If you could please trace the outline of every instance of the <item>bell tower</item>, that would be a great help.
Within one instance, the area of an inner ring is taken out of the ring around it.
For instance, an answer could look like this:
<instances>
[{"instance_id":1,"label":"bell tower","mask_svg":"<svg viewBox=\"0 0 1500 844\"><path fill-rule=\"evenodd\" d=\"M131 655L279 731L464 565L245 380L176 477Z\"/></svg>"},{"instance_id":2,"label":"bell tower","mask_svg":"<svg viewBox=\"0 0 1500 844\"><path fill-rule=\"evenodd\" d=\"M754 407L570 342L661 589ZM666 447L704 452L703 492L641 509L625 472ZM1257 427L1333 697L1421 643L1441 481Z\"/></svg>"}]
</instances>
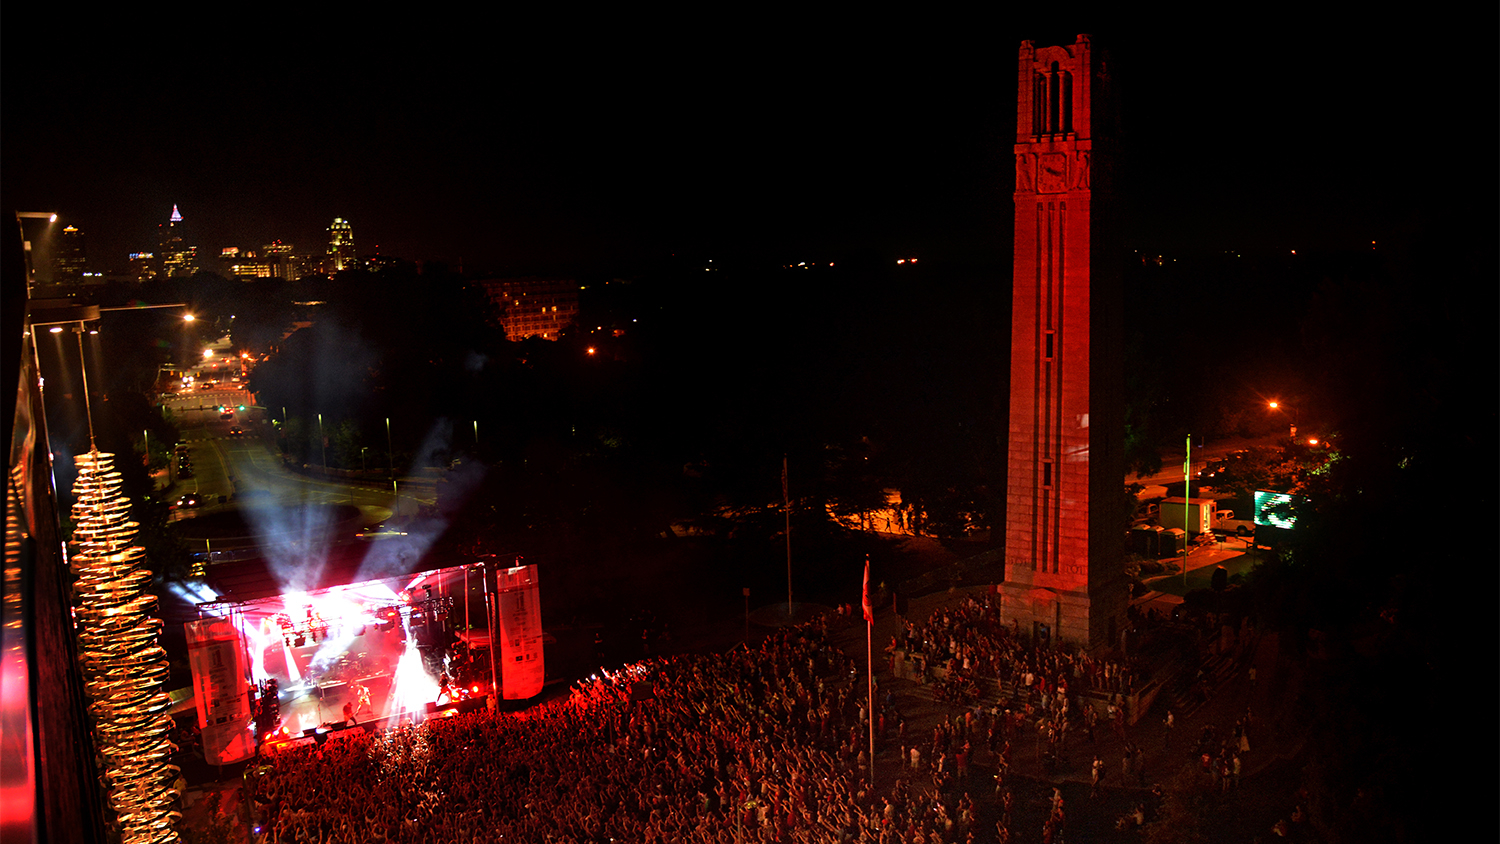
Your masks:
<instances>
[{"instance_id":1,"label":"bell tower","mask_svg":"<svg viewBox=\"0 0 1500 844\"><path fill-rule=\"evenodd\" d=\"M1014 203L1015 212L1005 562L1002 608L1005 617L1043 639L1092 647L1115 645L1124 623L1129 588L1123 573L1124 526L1120 511L1124 479L1122 286L1111 236L1109 188L1112 116L1106 63L1081 34L1072 45L1038 48L1026 40L1019 51Z\"/></svg>"}]
</instances>

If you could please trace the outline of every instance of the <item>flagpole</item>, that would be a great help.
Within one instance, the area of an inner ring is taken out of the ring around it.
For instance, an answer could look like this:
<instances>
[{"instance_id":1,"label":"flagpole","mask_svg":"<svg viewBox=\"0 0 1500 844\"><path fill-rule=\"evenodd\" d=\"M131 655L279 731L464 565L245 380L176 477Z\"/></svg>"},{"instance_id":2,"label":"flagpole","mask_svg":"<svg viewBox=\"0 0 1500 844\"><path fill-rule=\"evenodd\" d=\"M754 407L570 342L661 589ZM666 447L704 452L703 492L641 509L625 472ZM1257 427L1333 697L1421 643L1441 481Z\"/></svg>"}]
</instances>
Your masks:
<instances>
[{"instance_id":1,"label":"flagpole","mask_svg":"<svg viewBox=\"0 0 1500 844\"><path fill-rule=\"evenodd\" d=\"M870 752L869 756L870 776L870 785L873 794L875 783L875 699L873 685L873 608L869 593L869 559L867 554L865 565L862 600L862 606L867 628L867 679L869 702L868 715Z\"/></svg>"},{"instance_id":2,"label":"flagpole","mask_svg":"<svg viewBox=\"0 0 1500 844\"><path fill-rule=\"evenodd\" d=\"M788 623L792 621L793 612L791 566L790 529L790 509L788 489L787 457L784 453L781 478L783 490L787 565L788 613Z\"/></svg>"},{"instance_id":3,"label":"flagpole","mask_svg":"<svg viewBox=\"0 0 1500 844\"><path fill-rule=\"evenodd\" d=\"M1184 528L1185 540L1191 524L1191 502L1190 498L1191 478L1190 470L1191 462L1191 435L1186 436L1186 455L1183 469L1184 473ZM1191 545L1185 541L1182 566L1183 574L1183 586L1186 591L1187 583L1188 558L1191 552Z\"/></svg>"},{"instance_id":4,"label":"flagpole","mask_svg":"<svg viewBox=\"0 0 1500 844\"><path fill-rule=\"evenodd\" d=\"M870 702L869 713L870 772L870 780L871 790L875 785L875 699L873 687L873 655L872 638L873 622L867 620L867 650L868 690Z\"/></svg>"}]
</instances>

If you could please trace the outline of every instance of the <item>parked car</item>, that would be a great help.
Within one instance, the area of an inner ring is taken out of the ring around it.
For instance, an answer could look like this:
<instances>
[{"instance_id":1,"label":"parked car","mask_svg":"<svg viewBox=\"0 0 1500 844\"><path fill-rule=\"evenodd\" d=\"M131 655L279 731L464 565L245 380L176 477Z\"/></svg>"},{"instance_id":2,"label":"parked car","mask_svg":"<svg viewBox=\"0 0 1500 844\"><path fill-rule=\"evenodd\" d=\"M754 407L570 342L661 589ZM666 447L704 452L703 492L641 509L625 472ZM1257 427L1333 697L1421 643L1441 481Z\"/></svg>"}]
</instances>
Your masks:
<instances>
[{"instance_id":1,"label":"parked car","mask_svg":"<svg viewBox=\"0 0 1500 844\"><path fill-rule=\"evenodd\" d=\"M1147 501L1139 503L1135 513L1132 519L1132 525L1137 525L1150 523L1155 521L1159 518L1160 512L1160 505L1158 501Z\"/></svg>"},{"instance_id":2,"label":"parked car","mask_svg":"<svg viewBox=\"0 0 1500 844\"><path fill-rule=\"evenodd\" d=\"M368 540L376 540L408 535L406 531L401 529L404 525L389 523L378 523L365 527L356 533L356 538Z\"/></svg>"},{"instance_id":3,"label":"parked car","mask_svg":"<svg viewBox=\"0 0 1500 844\"><path fill-rule=\"evenodd\" d=\"M214 563L250 559L254 559L259 556L260 552L257 548L240 548L207 552L201 551L191 553L190 558L197 563Z\"/></svg>"},{"instance_id":4,"label":"parked car","mask_svg":"<svg viewBox=\"0 0 1500 844\"><path fill-rule=\"evenodd\" d=\"M1242 449L1230 453L1220 460L1209 462L1198 474L1199 480L1210 480L1224 474L1226 470L1245 460L1249 454L1249 449Z\"/></svg>"}]
</instances>

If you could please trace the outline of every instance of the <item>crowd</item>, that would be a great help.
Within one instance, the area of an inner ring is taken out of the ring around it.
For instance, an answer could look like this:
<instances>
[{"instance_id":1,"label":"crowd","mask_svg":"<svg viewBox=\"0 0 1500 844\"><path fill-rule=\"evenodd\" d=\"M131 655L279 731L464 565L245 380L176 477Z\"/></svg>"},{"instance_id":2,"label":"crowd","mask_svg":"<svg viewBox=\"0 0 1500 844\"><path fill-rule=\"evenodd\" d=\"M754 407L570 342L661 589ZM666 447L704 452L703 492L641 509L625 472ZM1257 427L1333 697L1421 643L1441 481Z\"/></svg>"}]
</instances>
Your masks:
<instances>
[{"instance_id":1,"label":"crowd","mask_svg":"<svg viewBox=\"0 0 1500 844\"><path fill-rule=\"evenodd\" d=\"M940 611L919 623L907 621L901 633L890 643L889 651L899 650L921 655L925 665L945 668L950 684L954 678L990 678L1015 687L1018 698L1028 702L1040 702L1055 696L1092 691L1114 694L1131 692L1136 682L1133 666L1111 660L1093 658L1085 652L1051 648L1022 635L1013 619L1009 625L1001 621L999 604L988 597L982 600L970 597L958 606Z\"/></svg>"},{"instance_id":2,"label":"crowd","mask_svg":"<svg viewBox=\"0 0 1500 844\"><path fill-rule=\"evenodd\" d=\"M1134 682L1129 665L1038 645L999 620L998 608L990 600L970 598L918 622L907 621L891 647L927 654L967 684L977 678L997 679L1008 698L969 701L926 734L907 725L894 696L877 694L872 711L862 667L831 642L829 628L855 623L854 607L773 634L754 647L738 646L723 654L659 656L575 683L567 695L520 713L481 711L435 718L374 732L354 728L332 734L324 744L293 744L272 755L248 788L262 840L280 844L360 842L534 842L592 844L611 842L857 842L943 844L1013 838L1010 763L1013 745L1036 746L1044 766L1060 763L1070 748L1089 746L1094 795L1104 783L1145 789L1144 751L1126 738L1123 709L1114 703ZM1249 713L1226 734L1201 737L1194 752L1211 787L1226 793L1237 788L1251 730ZM998 820L993 829L976 829L973 766L982 757ZM1061 792L1056 792L1040 833L1041 841L1061 841L1067 820ZM1117 778L1099 754L1096 730L1113 729L1124 749ZM883 752L879 792L869 786L870 720ZM1145 802L1120 819L1121 829L1145 823ZM1174 717L1168 712L1164 737L1169 749Z\"/></svg>"},{"instance_id":3,"label":"crowd","mask_svg":"<svg viewBox=\"0 0 1500 844\"><path fill-rule=\"evenodd\" d=\"M931 745L911 740L913 765L878 797L869 786L866 685L857 668L829 640L824 620L777 632L756 648L738 647L724 654L662 657L597 675L575 686L569 696L517 715L483 711L373 733L355 729L336 733L322 745L294 745L269 758L269 771L251 786L264 841L333 844L340 842L589 842L958 842L972 839L973 800L963 791L973 719L936 730ZM875 715L881 728L889 730L900 717L883 709Z\"/></svg>"}]
</instances>

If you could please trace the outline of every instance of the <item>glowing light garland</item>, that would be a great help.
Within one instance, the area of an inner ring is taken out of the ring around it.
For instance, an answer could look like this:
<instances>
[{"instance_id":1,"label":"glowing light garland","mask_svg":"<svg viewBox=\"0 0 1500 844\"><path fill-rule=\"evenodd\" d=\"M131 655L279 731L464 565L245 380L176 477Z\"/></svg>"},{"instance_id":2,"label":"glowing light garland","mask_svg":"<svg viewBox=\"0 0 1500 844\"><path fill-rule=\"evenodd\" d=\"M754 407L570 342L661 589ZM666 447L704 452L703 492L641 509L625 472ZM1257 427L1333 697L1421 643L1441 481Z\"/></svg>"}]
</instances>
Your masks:
<instances>
[{"instance_id":1,"label":"glowing light garland","mask_svg":"<svg viewBox=\"0 0 1500 844\"><path fill-rule=\"evenodd\" d=\"M157 597L145 591L152 575L144 566L144 549L133 544L139 525L128 520L129 501L120 494L121 475L113 470L113 455L95 449L74 458L78 470L73 511L77 552L72 558L81 660L109 804L118 817L121 839L126 844L167 844L178 841L175 779L180 769L169 761L176 748L167 737L173 724L169 713L170 701L161 687L168 675L168 659L158 641L163 625L156 613Z\"/></svg>"}]
</instances>

